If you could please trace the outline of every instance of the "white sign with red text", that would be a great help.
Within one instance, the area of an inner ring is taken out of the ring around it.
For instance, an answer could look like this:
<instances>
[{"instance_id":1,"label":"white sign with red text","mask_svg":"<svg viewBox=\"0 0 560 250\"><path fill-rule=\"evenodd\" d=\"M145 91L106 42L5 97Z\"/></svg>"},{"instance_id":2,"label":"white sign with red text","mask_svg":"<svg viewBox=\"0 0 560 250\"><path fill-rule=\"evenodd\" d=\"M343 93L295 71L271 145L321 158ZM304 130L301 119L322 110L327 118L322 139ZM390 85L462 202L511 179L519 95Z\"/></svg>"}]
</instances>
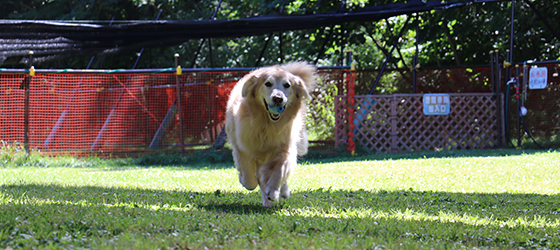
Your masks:
<instances>
[{"instance_id":1,"label":"white sign with red text","mask_svg":"<svg viewBox=\"0 0 560 250\"><path fill-rule=\"evenodd\" d=\"M547 80L548 72L546 67L540 67L536 68L531 68L529 74L529 89L542 89L546 88L547 84Z\"/></svg>"}]
</instances>

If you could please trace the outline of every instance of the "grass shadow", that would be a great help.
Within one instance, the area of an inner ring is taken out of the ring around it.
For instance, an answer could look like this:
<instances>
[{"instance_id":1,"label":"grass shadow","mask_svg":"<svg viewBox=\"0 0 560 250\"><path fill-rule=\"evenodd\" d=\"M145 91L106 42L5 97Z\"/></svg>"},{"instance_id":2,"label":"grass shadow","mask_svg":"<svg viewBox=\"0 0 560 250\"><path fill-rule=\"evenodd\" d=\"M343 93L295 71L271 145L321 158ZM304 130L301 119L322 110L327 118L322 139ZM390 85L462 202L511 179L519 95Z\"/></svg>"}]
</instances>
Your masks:
<instances>
[{"instance_id":1,"label":"grass shadow","mask_svg":"<svg viewBox=\"0 0 560 250\"><path fill-rule=\"evenodd\" d=\"M99 205L132 204L143 205L138 207L146 207L166 204L171 207L182 207L187 203L192 208L198 208L202 210L238 214L257 214L270 215L284 209L311 209L317 211L348 211L354 209L367 209L377 212L388 213L399 210L423 211L424 213L436 216L442 212L446 213L467 214L475 216L483 216L500 214L500 218L506 219L514 219L521 216L528 217L540 216L549 217L551 221L560 220L560 194L552 195L513 193L459 193L405 190L391 191L382 190L374 192L366 190L343 190L321 189L292 192L290 199L281 199L272 209L263 207L261 203L261 195L257 192L226 192L219 190L212 192L206 192L171 190L160 190L129 188L109 188L90 186L70 186L27 184L22 182L0 186L1 195L5 198L56 202L64 204L82 204Z\"/></svg>"},{"instance_id":2,"label":"grass shadow","mask_svg":"<svg viewBox=\"0 0 560 250\"><path fill-rule=\"evenodd\" d=\"M95 168L99 167L111 170L117 170L130 167L186 167L194 169L221 169L234 168L232 153L230 149L225 148L218 150L207 150L185 155L179 154L165 154L147 155L134 158L117 158L105 159L94 156L83 158L77 158L63 156L46 158L38 154L32 154L30 158L24 161L13 158L9 158L4 160L8 166L18 166L47 167L53 165L61 167L72 167L76 168L89 167ZM507 149L492 149L488 150L471 150L409 153L391 154L372 154L360 151L355 156L343 150L315 151L311 150L307 155L299 157L298 163L327 163L340 162L393 160L408 159L450 158L487 157L495 157L536 154L550 152L557 152L557 150L547 150L529 149L525 150Z\"/></svg>"},{"instance_id":3,"label":"grass shadow","mask_svg":"<svg viewBox=\"0 0 560 250\"><path fill-rule=\"evenodd\" d=\"M22 182L0 186L0 225L3 229L0 235L0 247L36 234L40 246L45 246L59 236L51 232L66 232L71 235L108 239L125 238L145 234L167 237L174 233L193 236L200 235L202 242L212 242L220 235L254 235L267 239L287 237L292 240L304 235L324 241L332 238L341 239L340 244L369 239L356 248L368 247L371 241L395 243L394 248L400 243L425 242L426 247L442 241L452 246L514 248L533 247L556 248L560 246L560 195L521 194L501 193L497 194L432 192L405 190L392 191L342 190L319 189L293 192L291 198L281 201L272 209L261 207L259 193L225 192L218 190L210 192L124 188L107 188L91 186L67 186L28 184Z\"/></svg>"},{"instance_id":4,"label":"grass shadow","mask_svg":"<svg viewBox=\"0 0 560 250\"><path fill-rule=\"evenodd\" d=\"M345 161L347 162L372 160L370 161L389 160L415 159L452 158L487 157L498 157L536 154L557 151L533 149L522 150L512 149L491 149L489 150L472 150L442 151L438 152L434 151L426 152L409 153L387 154L372 154L365 152L360 152L356 155L352 155L344 150L316 151L310 151L307 155L299 157L298 162L319 163L329 163ZM234 167L232 153L230 149L225 148L218 150L211 150L201 151L200 153L183 155L177 154L165 154L145 156L134 158L122 158L109 160L109 164L118 167L136 166L153 167L160 167L164 166L177 167L187 166L190 168L199 169L203 168L222 169Z\"/></svg>"}]
</instances>

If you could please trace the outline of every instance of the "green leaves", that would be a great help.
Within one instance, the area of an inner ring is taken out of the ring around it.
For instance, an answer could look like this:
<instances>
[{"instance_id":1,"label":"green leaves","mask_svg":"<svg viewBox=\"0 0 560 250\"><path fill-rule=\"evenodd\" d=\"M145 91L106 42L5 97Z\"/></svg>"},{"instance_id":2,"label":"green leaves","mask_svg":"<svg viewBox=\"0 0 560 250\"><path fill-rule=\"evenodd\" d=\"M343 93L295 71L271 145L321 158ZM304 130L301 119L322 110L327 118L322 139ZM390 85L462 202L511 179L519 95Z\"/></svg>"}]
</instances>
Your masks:
<instances>
[{"instance_id":1,"label":"green leaves","mask_svg":"<svg viewBox=\"0 0 560 250\"><path fill-rule=\"evenodd\" d=\"M488 51L495 49L502 51L509 49L511 2L501 1L419 13L419 41L422 66L438 66L487 64L489 59ZM379 67L387 56L383 50L389 50L397 31L402 27L406 16L397 16L372 23L351 23L311 30L295 31L272 34L272 40L265 51L263 65L277 64L281 61L294 61L303 60L312 62L319 58L319 64L329 66L340 64L346 50L353 50L360 68L371 69ZM0 11L0 17L7 19L88 20L154 20L161 9L161 20L209 20L217 8L218 1L196 1L136 0L132 1L120 0L53 0L6 1ZM181 53L181 65L189 65L194 60L197 67L252 67L263 49L266 36L256 36L224 39L212 39L212 61L208 42L195 60L195 56L200 40L185 41L182 45L164 48L152 48L146 51L150 58L140 60L139 68L167 67L172 65L172 54ZM514 60L556 60L560 51L560 41L553 31L560 30L560 25L553 17L558 17L558 8L549 8L560 4L558 0L532 1L533 9L524 1L515 4ZM222 2L215 19L235 19L268 15L297 15L338 11L343 6L340 1L234 0ZM416 28L412 20L398 43L403 58L394 57L389 67L401 68L410 63L415 48ZM136 60L135 51L123 54L106 56L94 62L93 68L130 68ZM85 68L91 57L80 57L61 62L46 63L37 67L45 68ZM378 6L404 1L347 1L345 8L350 10L368 6Z\"/></svg>"}]
</instances>

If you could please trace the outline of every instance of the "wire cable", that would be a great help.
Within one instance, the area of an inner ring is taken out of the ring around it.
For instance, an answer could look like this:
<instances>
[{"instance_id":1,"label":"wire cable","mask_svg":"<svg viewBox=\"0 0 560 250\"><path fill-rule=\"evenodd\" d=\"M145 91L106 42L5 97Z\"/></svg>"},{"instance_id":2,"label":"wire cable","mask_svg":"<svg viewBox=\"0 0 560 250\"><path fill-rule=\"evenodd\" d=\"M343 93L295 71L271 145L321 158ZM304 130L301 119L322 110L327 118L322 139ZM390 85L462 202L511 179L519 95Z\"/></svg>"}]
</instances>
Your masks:
<instances>
[{"instance_id":1,"label":"wire cable","mask_svg":"<svg viewBox=\"0 0 560 250\"><path fill-rule=\"evenodd\" d=\"M536 141L531 134L527 128L524 118L521 114L520 117L521 120L526 133L527 133L527 134L531 139L535 145L536 145L542 149L548 149L546 148L540 144L536 142Z\"/></svg>"}]
</instances>

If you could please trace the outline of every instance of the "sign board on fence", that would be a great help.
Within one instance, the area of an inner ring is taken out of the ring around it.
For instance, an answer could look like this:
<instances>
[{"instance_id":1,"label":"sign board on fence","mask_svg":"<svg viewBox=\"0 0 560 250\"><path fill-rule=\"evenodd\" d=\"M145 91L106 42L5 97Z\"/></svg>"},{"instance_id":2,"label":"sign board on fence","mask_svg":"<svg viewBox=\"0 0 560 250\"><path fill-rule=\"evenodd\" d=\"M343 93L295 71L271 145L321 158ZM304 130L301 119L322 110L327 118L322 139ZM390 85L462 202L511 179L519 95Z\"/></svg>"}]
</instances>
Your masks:
<instances>
[{"instance_id":1,"label":"sign board on fence","mask_svg":"<svg viewBox=\"0 0 560 250\"><path fill-rule=\"evenodd\" d=\"M546 88L547 84L547 80L548 72L546 67L540 67L536 68L531 68L529 74L529 89L542 89Z\"/></svg>"},{"instance_id":2,"label":"sign board on fence","mask_svg":"<svg viewBox=\"0 0 560 250\"><path fill-rule=\"evenodd\" d=\"M450 98L449 94L424 94L423 97L423 106L424 114L427 115L448 115L450 110Z\"/></svg>"}]
</instances>

